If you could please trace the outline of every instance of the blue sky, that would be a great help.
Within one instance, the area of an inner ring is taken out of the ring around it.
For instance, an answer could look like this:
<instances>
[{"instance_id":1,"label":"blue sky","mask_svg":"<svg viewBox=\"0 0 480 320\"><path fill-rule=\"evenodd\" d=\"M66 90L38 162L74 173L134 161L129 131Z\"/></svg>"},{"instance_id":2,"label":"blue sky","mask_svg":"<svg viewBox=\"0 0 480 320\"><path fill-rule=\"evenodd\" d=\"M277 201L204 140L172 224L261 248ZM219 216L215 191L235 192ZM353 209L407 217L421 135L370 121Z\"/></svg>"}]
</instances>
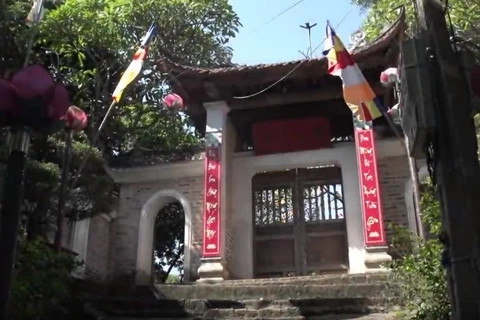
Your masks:
<instances>
[{"instance_id":1,"label":"blue sky","mask_svg":"<svg viewBox=\"0 0 480 320\"><path fill-rule=\"evenodd\" d=\"M238 15L243 26L237 36L229 45L234 49L233 62L247 65L263 63L272 63L302 59L303 57L299 50L306 52L308 45L308 31L299 27L307 22L311 24L317 23L316 27L312 29L312 47L315 48L325 37L325 24L328 19L334 27L340 22L347 12L353 9L336 30L343 42L348 45L350 34L359 28L364 18L357 7L352 6L350 0L305 0L295 7L269 23L264 25L269 20L299 0L229 0ZM313 56L321 56L322 46L315 52Z\"/></svg>"}]
</instances>

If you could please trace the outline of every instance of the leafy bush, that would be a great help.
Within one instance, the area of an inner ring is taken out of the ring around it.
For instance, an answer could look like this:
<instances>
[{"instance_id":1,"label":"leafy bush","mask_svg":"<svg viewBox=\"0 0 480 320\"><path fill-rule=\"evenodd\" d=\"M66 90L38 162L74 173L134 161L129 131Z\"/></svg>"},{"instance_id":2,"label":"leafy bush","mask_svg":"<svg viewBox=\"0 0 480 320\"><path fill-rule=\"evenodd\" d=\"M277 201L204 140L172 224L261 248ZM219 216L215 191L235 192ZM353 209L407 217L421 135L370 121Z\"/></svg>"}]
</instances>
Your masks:
<instances>
[{"instance_id":1,"label":"leafy bush","mask_svg":"<svg viewBox=\"0 0 480 320\"><path fill-rule=\"evenodd\" d=\"M73 255L65 252L55 252L43 239L39 238L29 241L22 237L19 242L17 254L18 258L15 267L12 297L14 318L18 320L27 320L62 319L62 315L67 315L67 311L64 307L63 303L67 302L70 296L70 283L71 279L70 272L79 265L75 260Z\"/></svg>"},{"instance_id":2,"label":"leafy bush","mask_svg":"<svg viewBox=\"0 0 480 320\"><path fill-rule=\"evenodd\" d=\"M403 243L403 248L409 248L412 243L416 242L416 250L404 253L399 259L394 260L392 267L392 275L399 284L404 294L403 298L409 311L413 314L413 319L424 320L447 320L451 319L450 304L446 274L446 272L441 263L443 245L435 238L426 240L415 238L411 233L409 239L405 236L405 229L394 229L394 242ZM422 215L422 219L429 231L434 234L440 233L442 229L441 224L441 216L439 203L435 198L435 190L429 181L425 186L421 201Z\"/></svg>"}]
</instances>

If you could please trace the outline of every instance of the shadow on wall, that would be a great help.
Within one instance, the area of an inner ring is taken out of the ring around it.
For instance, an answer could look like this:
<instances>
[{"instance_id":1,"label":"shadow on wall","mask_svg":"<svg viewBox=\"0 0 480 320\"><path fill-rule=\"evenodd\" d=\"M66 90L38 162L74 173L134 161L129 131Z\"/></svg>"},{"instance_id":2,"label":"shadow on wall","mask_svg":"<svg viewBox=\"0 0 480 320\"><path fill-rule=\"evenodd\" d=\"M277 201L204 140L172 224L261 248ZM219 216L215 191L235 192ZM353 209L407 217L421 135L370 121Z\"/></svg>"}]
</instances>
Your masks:
<instances>
[{"instance_id":1,"label":"shadow on wall","mask_svg":"<svg viewBox=\"0 0 480 320\"><path fill-rule=\"evenodd\" d=\"M191 247L191 260L190 265L191 263L190 272L190 278L189 282L193 282L199 279L198 272L199 267L201 266L202 252L202 243L200 242L196 242L198 243L193 243Z\"/></svg>"}]
</instances>

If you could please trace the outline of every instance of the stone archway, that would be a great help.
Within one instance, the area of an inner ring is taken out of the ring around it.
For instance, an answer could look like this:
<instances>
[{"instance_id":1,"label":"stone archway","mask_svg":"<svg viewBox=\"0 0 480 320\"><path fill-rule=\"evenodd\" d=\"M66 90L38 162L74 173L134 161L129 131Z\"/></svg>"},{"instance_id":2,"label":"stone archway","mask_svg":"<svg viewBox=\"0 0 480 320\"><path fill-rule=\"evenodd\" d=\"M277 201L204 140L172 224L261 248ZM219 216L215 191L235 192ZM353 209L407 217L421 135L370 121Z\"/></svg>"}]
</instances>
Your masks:
<instances>
[{"instance_id":1,"label":"stone archway","mask_svg":"<svg viewBox=\"0 0 480 320\"><path fill-rule=\"evenodd\" d=\"M191 241L192 219L191 207L189 201L179 192L175 190L163 190L156 193L149 198L143 206L141 212L139 225L138 236L136 271L136 285L150 285L152 281L153 251L153 247L155 223L155 219L162 208L169 203L178 201L183 206L185 217L184 242L184 277L185 281L189 281L190 271L190 255Z\"/></svg>"}]
</instances>

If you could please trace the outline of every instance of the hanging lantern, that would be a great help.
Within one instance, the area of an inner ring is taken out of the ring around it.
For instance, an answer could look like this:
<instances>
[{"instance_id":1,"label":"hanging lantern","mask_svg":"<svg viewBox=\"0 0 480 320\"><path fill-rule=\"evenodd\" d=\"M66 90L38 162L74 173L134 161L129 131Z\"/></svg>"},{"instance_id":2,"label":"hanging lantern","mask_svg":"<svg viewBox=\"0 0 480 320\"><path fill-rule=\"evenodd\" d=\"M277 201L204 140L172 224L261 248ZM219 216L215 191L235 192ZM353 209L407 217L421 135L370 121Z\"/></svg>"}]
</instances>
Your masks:
<instances>
[{"instance_id":1,"label":"hanging lantern","mask_svg":"<svg viewBox=\"0 0 480 320\"><path fill-rule=\"evenodd\" d=\"M28 127L36 131L50 133L60 129L61 118L65 115L70 105L68 92L64 85L60 83L56 83L52 77L46 69L39 65L31 65L19 71L15 74L10 82L0 78L0 125L5 126L17 126Z\"/></svg>"},{"instance_id":2,"label":"hanging lantern","mask_svg":"<svg viewBox=\"0 0 480 320\"><path fill-rule=\"evenodd\" d=\"M66 124L67 128L71 129L76 132L79 132L83 130L87 127L87 116L83 110L78 107L74 106L70 106L67 112L64 117Z\"/></svg>"},{"instance_id":3,"label":"hanging lantern","mask_svg":"<svg viewBox=\"0 0 480 320\"><path fill-rule=\"evenodd\" d=\"M395 85L397 83L398 79L398 69L393 67L387 69L380 74L380 81L382 84L382 85L390 87Z\"/></svg>"},{"instance_id":4,"label":"hanging lantern","mask_svg":"<svg viewBox=\"0 0 480 320\"><path fill-rule=\"evenodd\" d=\"M173 93L166 95L163 99L163 105L170 109L180 110L184 108L184 103L182 98L178 95L174 93Z\"/></svg>"}]
</instances>

